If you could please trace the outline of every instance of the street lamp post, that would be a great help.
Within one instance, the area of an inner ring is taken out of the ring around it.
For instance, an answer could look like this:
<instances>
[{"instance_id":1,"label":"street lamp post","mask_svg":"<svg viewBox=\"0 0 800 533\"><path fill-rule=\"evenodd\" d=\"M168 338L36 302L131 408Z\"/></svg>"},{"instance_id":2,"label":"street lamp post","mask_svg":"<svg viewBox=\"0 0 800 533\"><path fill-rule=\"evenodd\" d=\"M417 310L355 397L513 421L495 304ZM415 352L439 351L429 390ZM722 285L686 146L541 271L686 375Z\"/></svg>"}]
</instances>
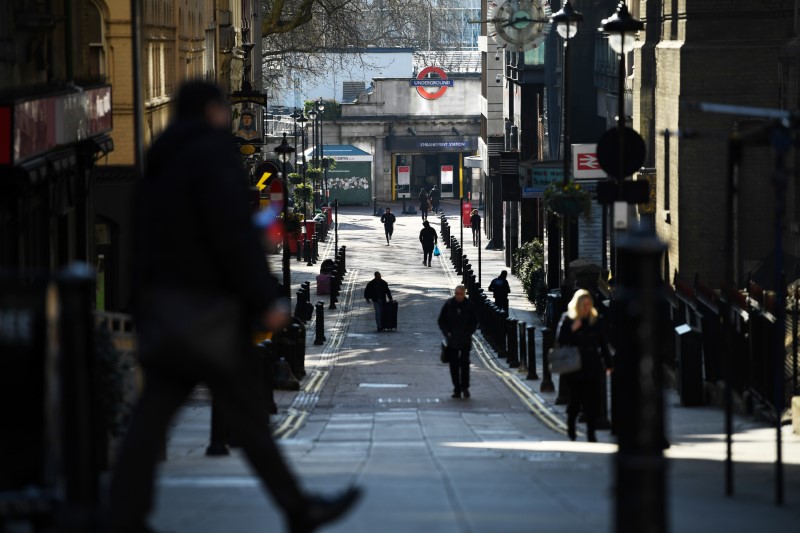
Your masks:
<instances>
[{"instance_id":1,"label":"street lamp post","mask_svg":"<svg viewBox=\"0 0 800 533\"><path fill-rule=\"evenodd\" d=\"M293 144L296 148L297 144L297 123L299 119L302 115L297 108L294 108L293 112L290 116L293 120ZM294 168L297 169L297 150L294 153Z\"/></svg>"},{"instance_id":2,"label":"street lamp post","mask_svg":"<svg viewBox=\"0 0 800 533\"><path fill-rule=\"evenodd\" d=\"M563 187L567 186L570 180L570 152L571 148L569 136L569 82L570 78L569 63L569 41L577 34L579 24L583 17L581 13L574 10L569 0L566 0L561 9L551 17L551 22L555 25L557 33L563 40L562 87L563 91L562 100L563 173ZM570 246L570 217L565 213L562 218L564 271L562 281L566 280L569 266ZM563 298L568 298L570 295L564 293Z\"/></svg>"},{"instance_id":3,"label":"street lamp post","mask_svg":"<svg viewBox=\"0 0 800 533\"><path fill-rule=\"evenodd\" d=\"M308 120L303 113L299 113L299 117L295 121L300 124L301 145L301 159L303 183L305 189L307 185L306 178L306 168L307 164L305 152L306 150L306 145L305 141L306 137L306 132L305 127ZM304 190L303 197L303 216L304 228L307 215L307 197ZM295 152L295 159L297 155Z\"/></svg>"},{"instance_id":4,"label":"street lamp post","mask_svg":"<svg viewBox=\"0 0 800 533\"><path fill-rule=\"evenodd\" d=\"M323 123L323 112L325 108L325 104L320 96L315 104L319 121L319 135L320 159L323 169L323 197L326 204L329 200L328 195L327 169L327 165L324 159Z\"/></svg>"},{"instance_id":5,"label":"street lamp post","mask_svg":"<svg viewBox=\"0 0 800 533\"><path fill-rule=\"evenodd\" d=\"M615 369L615 388L619 388L617 397L633 399L617 408L618 450L616 460L616 491L615 528L616 532L643 531L658 533L668 531L666 505L666 471L663 455L663 406L661 366L654 343L657 335L658 307L657 296L659 259L664 249L654 235L642 235L640 231L633 231L618 246L619 262L616 266L620 289L615 308L619 330ZM609 46L619 55L617 128L618 132L618 206L627 210L627 204L623 203L623 186L626 173L625 147L626 127L624 97L624 86L626 74L626 54L632 50L636 33L644 29L644 24L631 16L624 2L620 2L615 13L602 21L601 31L608 35Z\"/></svg>"},{"instance_id":6,"label":"street lamp post","mask_svg":"<svg viewBox=\"0 0 800 533\"><path fill-rule=\"evenodd\" d=\"M281 178L284 191L284 195L282 207L282 212L284 224L283 232L283 281L285 296L291 298L290 254L289 249L289 238L286 226L288 219L288 190L286 176L286 164L295 150L296 149L288 144L285 131L281 144L276 147L274 151L278 156L282 163L282 171Z\"/></svg>"},{"instance_id":7,"label":"street lamp post","mask_svg":"<svg viewBox=\"0 0 800 533\"><path fill-rule=\"evenodd\" d=\"M312 147L313 145L312 159L315 169L319 169L318 145L317 128L318 124L317 120L318 114L313 103L309 112L308 111L308 116L311 121L312 127ZM317 181L314 177L313 184L314 194L316 194L317 188ZM318 207L316 204L316 196L314 208Z\"/></svg>"}]
</instances>

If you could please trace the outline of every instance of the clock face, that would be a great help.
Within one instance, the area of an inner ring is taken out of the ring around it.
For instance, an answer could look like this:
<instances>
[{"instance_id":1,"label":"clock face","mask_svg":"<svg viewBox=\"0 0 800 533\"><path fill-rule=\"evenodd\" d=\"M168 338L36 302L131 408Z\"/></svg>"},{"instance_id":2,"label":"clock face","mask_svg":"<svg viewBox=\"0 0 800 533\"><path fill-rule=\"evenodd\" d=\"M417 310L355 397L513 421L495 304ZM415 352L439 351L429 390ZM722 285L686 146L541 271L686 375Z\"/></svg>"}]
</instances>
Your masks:
<instances>
[{"instance_id":1,"label":"clock face","mask_svg":"<svg viewBox=\"0 0 800 533\"><path fill-rule=\"evenodd\" d=\"M550 26L549 19L551 12L548 0L494 0L489 3L489 11L488 34L500 48L514 52L523 51L537 47L544 39Z\"/></svg>"}]
</instances>

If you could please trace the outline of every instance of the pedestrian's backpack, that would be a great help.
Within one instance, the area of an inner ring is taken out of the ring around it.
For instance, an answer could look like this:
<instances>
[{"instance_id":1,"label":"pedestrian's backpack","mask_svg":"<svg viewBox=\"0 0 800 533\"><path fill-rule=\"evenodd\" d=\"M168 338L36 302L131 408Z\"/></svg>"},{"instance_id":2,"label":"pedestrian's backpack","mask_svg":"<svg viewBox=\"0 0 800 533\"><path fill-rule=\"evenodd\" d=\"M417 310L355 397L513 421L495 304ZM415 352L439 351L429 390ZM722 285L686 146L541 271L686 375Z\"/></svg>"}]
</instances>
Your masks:
<instances>
[{"instance_id":1,"label":"pedestrian's backpack","mask_svg":"<svg viewBox=\"0 0 800 533\"><path fill-rule=\"evenodd\" d=\"M500 278L496 278L490 283L489 290L490 292L494 292L495 289L498 288L502 287L502 281Z\"/></svg>"}]
</instances>

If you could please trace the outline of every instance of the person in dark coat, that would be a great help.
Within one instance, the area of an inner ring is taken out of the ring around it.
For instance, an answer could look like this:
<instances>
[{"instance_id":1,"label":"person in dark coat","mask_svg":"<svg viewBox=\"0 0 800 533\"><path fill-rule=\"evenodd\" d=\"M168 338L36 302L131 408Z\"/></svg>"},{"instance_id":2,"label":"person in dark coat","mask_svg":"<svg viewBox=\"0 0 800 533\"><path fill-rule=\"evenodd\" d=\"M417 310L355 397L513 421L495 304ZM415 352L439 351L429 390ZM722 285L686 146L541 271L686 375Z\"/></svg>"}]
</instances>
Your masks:
<instances>
[{"instance_id":1,"label":"person in dark coat","mask_svg":"<svg viewBox=\"0 0 800 533\"><path fill-rule=\"evenodd\" d=\"M471 213L470 224L472 231L473 245L477 247L480 239L481 222L481 218L479 214L477 209L473 209Z\"/></svg>"},{"instance_id":2,"label":"person in dark coat","mask_svg":"<svg viewBox=\"0 0 800 533\"><path fill-rule=\"evenodd\" d=\"M581 289L576 292L568 305L567 311L562 315L556 334L559 346L577 346L581 357L581 370L560 376L565 381L569 391L568 416L568 435L571 440L576 440L576 423L579 412L583 412L587 427L587 439L591 442L596 442L595 426L599 410L599 402L604 401L602 397L602 381L605 377L606 369L610 370L612 365L603 323L594 307L591 292Z\"/></svg>"},{"instance_id":3,"label":"person in dark coat","mask_svg":"<svg viewBox=\"0 0 800 533\"><path fill-rule=\"evenodd\" d=\"M434 185L430 192L430 197L432 209L435 213L439 214L440 205L441 193L437 185Z\"/></svg>"},{"instance_id":4,"label":"person in dark coat","mask_svg":"<svg viewBox=\"0 0 800 533\"><path fill-rule=\"evenodd\" d=\"M427 220L427 215L430 208L429 200L428 195L424 188L421 188L418 196L422 220Z\"/></svg>"},{"instance_id":5,"label":"person in dark coat","mask_svg":"<svg viewBox=\"0 0 800 533\"><path fill-rule=\"evenodd\" d=\"M509 295L511 291L510 286L507 280L507 271L503 270L498 277L491 281L489 287L489 291L493 293L495 304L507 312L509 311Z\"/></svg>"},{"instance_id":6,"label":"person in dark coat","mask_svg":"<svg viewBox=\"0 0 800 533\"><path fill-rule=\"evenodd\" d=\"M396 220L396 218L389 207L387 207L384 214L381 217L380 221L384 224L386 240L389 247L390 241L392 237L393 231L393 226Z\"/></svg>"},{"instance_id":7,"label":"person in dark coat","mask_svg":"<svg viewBox=\"0 0 800 533\"><path fill-rule=\"evenodd\" d=\"M302 491L272 438L264 402L250 368L247 350L252 332L246 324L258 322L260 327L275 330L288 323L288 302L278 297L276 280L269 273L258 231L250 218L248 184L230 128L230 108L218 86L197 81L184 84L176 94L176 117L149 150L144 178L139 182L133 209L133 311L139 333L140 359L144 374L144 388L119 451L109 488L110 528L111 533L152 533L145 519L152 509L156 467L173 417L199 382L207 383L221 407L223 416L239 438L247 460L284 513L292 533L309 532L343 514L359 496L355 488L330 501L308 496ZM224 294L244 310L239 342L229 348L223 371L211 371L207 365L168 364L193 358L191 353L179 354L165 346L187 346L161 330L153 311L157 302L165 303L164 292L184 298L211 293Z\"/></svg>"},{"instance_id":8,"label":"person in dark coat","mask_svg":"<svg viewBox=\"0 0 800 533\"><path fill-rule=\"evenodd\" d=\"M470 398L471 394L469 390L470 382L470 354L473 334L476 330L478 325L478 318L471 303L466 298L466 287L459 284L455 289L454 297L447 300L441 310L438 320L438 325L446 340L451 379L454 387L453 398Z\"/></svg>"},{"instance_id":9,"label":"person in dark coat","mask_svg":"<svg viewBox=\"0 0 800 533\"><path fill-rule=\"evenodd\" d=\"M383 331L382 322L382 308L388 297L389 302L393 301L390 289L387 282L382 279L380 272L376 271L373 279L366 286L364 292L364 297L367 303L372 303L374 307L376 324L378 331Z\"/></svg>"},{"instance_id":10,"label":"person in dark coat","mask_svg":"<svg viewBox=\"0 0 800 533\"><path fill-rule=\"evenodd\" d=\"M437 231L431 226L427 220L423 222L423 228L420 232L419 239L422 245L423 253L423 265L431 266L433 251L438 241Z\"/></svg>"}]
</instances>

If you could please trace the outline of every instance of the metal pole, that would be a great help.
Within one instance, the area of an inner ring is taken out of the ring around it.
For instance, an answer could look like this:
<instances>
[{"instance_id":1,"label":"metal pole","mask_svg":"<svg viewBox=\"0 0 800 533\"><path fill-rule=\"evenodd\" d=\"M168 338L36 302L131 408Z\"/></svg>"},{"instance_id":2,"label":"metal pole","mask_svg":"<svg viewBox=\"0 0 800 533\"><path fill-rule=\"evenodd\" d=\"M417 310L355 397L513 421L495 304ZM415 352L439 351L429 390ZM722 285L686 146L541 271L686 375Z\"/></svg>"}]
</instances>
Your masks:
<instances>
[{"instance_id":1,"label":"metal pole","mask_svg":"<svg viewBox=\"0 0 800 533\"><path fill-rule=\"evenodd\" d=\"M563 141L563 171L562 182L563 188L567 186L569 182L570 157L569 133L569 63L569 38L565 38L563 49L563 95L562 99L563 115L562 133ZM570 233L570 220L568 214L563 214L561 218L563 235L563 255L564 269L561 276L562 285L566 281L568 270L569 261ZM564 290L564 298L569 297Z\"/></svg>"},{"instance_id":2,"label":"metal pole","mask_svg":"<svg viewBox=\"0 0 800 533\"><path fill-rule=\"evenodd\" d=\"M463 226L464 228L463 219L463 205L464 199L462 195L460 198L460 205L458 217L459 221L460 231L460 240L459 245L462 246L464 241L463 236ZM464 272L461 268L462 264L462 257L459 252L459 273Z\"/></svg>"},{"instance_id":3,"label":"metal pole","mask_svg":"<svg viewBox=\"0 0 800 533\"><path fill-rule=\"evenodd\" d=\"M338 199L335 199L334 204L334 223L335 249L338 253L339 248L338 243L338 210L339 204Z\"/></svg>"},{"instance_id":4,"label":"metal pole","mask_svg":"<svg viewBox=\"0 0 800 533\"><path fill-rule=\"evenodd\" d=\"M134 163L139 176L143 175L144 167L144 143L143 138L144 122L142 87L143 87L141 58L142 50L142 36L141 32L142 24L141 1L131 1L131 24L133 76L133 94L134 150Z\"/></svg>"},{"instance_id":5,"label":"metal pole","mask_svg":"<svg viewBox=\"0 0 800 533\"><path fill-rule=\"evenodd\" d=\"M288 190L286 178L286 156L289 154L282 154L282 174L281 178L284 190L284 195L282 209L284 223L283 234L283 277L284 293L287 298L291 299L290 257L289 244L289 236L287 231L285 225L288 220Z\"/></svg>"}]
</instances>

